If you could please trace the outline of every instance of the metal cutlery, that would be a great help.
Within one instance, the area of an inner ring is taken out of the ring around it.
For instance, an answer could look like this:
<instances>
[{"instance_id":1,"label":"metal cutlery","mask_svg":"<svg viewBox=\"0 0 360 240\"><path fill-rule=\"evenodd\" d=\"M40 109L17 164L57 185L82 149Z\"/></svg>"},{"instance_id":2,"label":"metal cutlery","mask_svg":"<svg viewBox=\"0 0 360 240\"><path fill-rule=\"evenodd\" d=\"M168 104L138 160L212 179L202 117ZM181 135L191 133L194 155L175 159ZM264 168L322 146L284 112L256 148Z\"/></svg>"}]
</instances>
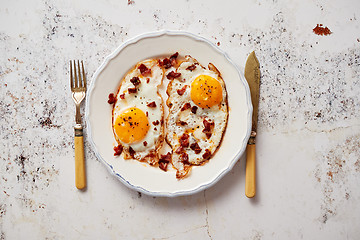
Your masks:
<instances>
[{"instance_id":1,"label":"metal cutlery","mask_svg":"<svg viewBox=\"0 0 360 240\"><path fill-rule=\"evenodd\" d=\"M258 59L257 59L254 51L249 56L246 63L245 68L245 77L249 85L251 94L251 100L253 105L252 124L252 129L250 137L248 143L246 151L247 152L246 159L246 174L245 193L247 197L251 198L255 196L256 192L256 153L255 151L256 147L256 143L255 141L256 137L258 116L259 98L260 76L260 71Z\"/></svg>"},{"instance_id":2,"label":"metal cutlery","mask_svg":"<svg viewBox=\"0 0 360 240\"><path fill-rule=\"evenodd\" d=\"M70 84L71 88L72 96L76 106L76 115L75 119L76 123L74 128L75 132L74 142L75 148L75 184L78 189L84 189L86 186L86 181L85 164L84 153L83 130L80 111L80 105L85 97L86 93L86 77L84 68L83 61L81 61L81 68L80 65L80 61L70 61Z\"/></svg>"}]
</instances>

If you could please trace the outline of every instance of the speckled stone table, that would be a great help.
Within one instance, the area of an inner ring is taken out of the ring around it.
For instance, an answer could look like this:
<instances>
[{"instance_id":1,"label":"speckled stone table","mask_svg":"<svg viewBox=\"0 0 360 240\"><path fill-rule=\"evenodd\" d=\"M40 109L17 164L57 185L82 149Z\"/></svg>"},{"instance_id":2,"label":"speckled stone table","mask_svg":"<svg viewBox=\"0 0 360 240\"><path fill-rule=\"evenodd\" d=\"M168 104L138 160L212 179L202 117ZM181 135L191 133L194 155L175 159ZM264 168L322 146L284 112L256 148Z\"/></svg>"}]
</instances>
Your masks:
<instances>
[{"instance_id":1,"label":"speckled stone table","mask_svg":"<svg viewBox=\"0 0 360 240\"><path fill-rule=\"evenodd\" d=\"M345 1L257 1L253 0L235 1L143 1L139 0L55 1L22 1L2 1L0 8L0 185L0 239L270 239L359 239L360 233L360 43L360 1L353 0ZM241 157L231 172L212 187L195 195L170 199L147 196L129 189L112 176L94 154L85 137L88 189L80 192L74 186L74 158L73 129L75 108L70 96L68 68L68 59L85 59L89 81L106 56L124 41L142 33L161 29L184 30L204 37L218 45L243 69L248 54L255 50L261 64L261 92L257 146L258 192L254 199L245 198L245 158ZM313 32L318 23L332 31L330 35L318 35Z\"/></svg>"}]
</instances>

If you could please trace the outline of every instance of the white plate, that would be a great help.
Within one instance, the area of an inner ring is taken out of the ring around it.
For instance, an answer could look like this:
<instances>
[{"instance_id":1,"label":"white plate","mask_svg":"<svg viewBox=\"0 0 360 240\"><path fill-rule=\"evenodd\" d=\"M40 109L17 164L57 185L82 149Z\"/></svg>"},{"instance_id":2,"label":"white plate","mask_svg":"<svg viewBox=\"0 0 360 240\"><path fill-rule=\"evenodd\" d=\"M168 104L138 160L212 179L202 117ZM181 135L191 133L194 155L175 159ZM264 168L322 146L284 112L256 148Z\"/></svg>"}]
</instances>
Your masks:
<instances>
[{"instance_id":1,"label":"white plate","mask_svg":"<svg viewBox=\"0 0 360 240\"><path fill-rule=\"evenodd\" d=\"M207 40L198 36L183 31L162 31L144 34L128 41L115 50L104 62L95 73L87 94L86 105L86 115L88 138L96 155L118 179L131 188L149 195L170 197L193 194L209 187L215 183L229 171L244 152L250 134L252 109L249 87L242 74L235 64L231 61L227 55L216 46ZM229 113L228 124L221 146L212 159L203 166L193 168L189 176L182 180L176 180L175 171L164 172L158 168L152 167L134 160L125 160L120 157L113 157L114 139L111 124L111 116L112 106L107 103L109 93L116 92L122 78L138 61L158 56L169 56L177 51L183 56L188 54L195 58L205 67L211 62L219 69L225 82L228 94Z\"/></svg>"}]
</instances>

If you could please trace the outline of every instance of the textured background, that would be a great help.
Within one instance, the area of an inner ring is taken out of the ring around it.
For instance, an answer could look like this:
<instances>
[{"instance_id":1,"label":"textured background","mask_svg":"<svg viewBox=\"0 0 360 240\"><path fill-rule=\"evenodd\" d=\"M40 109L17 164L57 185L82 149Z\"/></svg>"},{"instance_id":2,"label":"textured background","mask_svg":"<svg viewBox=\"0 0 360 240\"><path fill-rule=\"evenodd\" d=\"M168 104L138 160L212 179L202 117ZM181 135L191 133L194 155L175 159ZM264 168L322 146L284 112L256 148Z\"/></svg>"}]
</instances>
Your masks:
<instances>
[{"instance_id":1,"label":"textured background","mask_svg":"<svg viewBox=\"0 0 360 240\"><path fill-rule=\"evenodd\" d=\"M235 1L125 1L106 0L88 1L23 1L1 1L0 14L0 148L0 239L258 239L358 239L360 235L360 96L360 1L309 1L257 1L253 0ZM116 49L122 42L139 34L160 29L182 30L192 32L208 39L225 51L242 69L249 53L255 50L261 65L261 93L257 144L258 194L254 199L247 199L244 194L245 176L243 156L231 172L213 187L195 195L171 199L150 197L129 189L108 173L107 169L97 160L87 141L85 146L89 189L83 192L74 188L74 163L73 128L75 107L70 96L68 69L68 59L85 59L89 80L106 56ZM315 35L313 31L317 24L325 24L333 33L326 36Z\"/></svg>"}]
</instances>

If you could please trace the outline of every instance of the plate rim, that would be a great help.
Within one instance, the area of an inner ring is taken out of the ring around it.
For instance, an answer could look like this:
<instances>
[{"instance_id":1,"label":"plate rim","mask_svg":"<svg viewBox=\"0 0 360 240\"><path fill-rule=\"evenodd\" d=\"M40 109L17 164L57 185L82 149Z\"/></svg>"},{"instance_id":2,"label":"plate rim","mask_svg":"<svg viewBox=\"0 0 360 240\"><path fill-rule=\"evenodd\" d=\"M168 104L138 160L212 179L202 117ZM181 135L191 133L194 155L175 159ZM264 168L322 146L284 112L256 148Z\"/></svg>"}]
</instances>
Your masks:
<instances>
[{"instance_id":1,"label":"plate rim","mask_svg":"<svg viewBox=\"0 0 360 240\"><path fill-rule=\"evenodd\" d=\"M155 197L176 197L180 196L193 195L214 185L231 170L235 164L245 152L246 144L250 136L251 130L251 123L253 108L250 95L250 90L242 72L236 64L231 59L228 54L206 38L200 36L189 32L177 30L164 30L143 33L127 40L118 46L112 53L108 55L94 73L89 87L88 87L86 100L85 113L86 126L87 140L90 144L95 155L101 162L105 164L107 170L124 184L128 187L136 191ZM246 135L239 150L231 161L228 167L218 174L217 177L210 182L207 182L191 190L168 192L156 192L147 190L140 186L133 185L118 173L114 171L113 166L106 162L99 153L92 136L91 126L89 118L90 105L89 103L91 95L95 85L96 80L106 67L110 61L116 57L120 52L128 46L134 44L143 39L149 38L159 37L163 35L168 35L172 36L176 35L189 37L197 41L201 41L209 45L220 54L224 56L227 61L235 68L241 81L245 88L248 110L248 114L247 119L249 123L247 128Z\"/></svg>"}]
</instances>

